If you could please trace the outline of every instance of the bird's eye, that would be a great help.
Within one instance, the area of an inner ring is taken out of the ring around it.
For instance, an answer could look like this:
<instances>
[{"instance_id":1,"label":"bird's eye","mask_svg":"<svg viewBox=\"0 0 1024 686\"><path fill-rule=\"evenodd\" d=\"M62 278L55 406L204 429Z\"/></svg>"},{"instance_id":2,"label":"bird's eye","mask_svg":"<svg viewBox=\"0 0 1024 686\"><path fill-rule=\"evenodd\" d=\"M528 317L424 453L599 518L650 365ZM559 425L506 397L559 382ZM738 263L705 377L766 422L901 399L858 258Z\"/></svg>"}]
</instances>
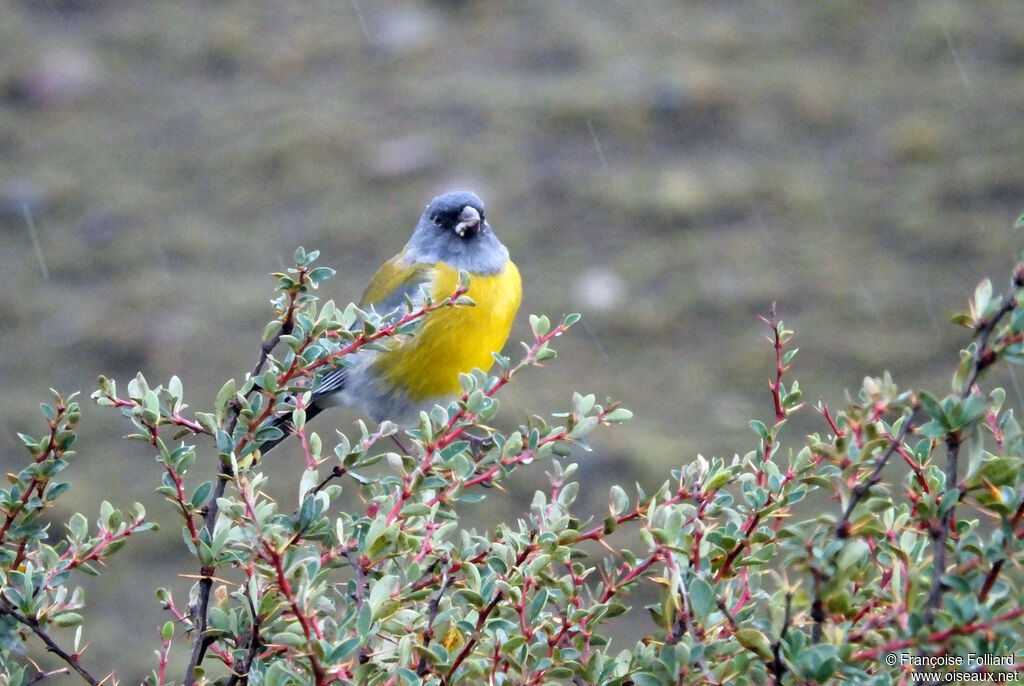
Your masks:
<instances>
[{"instance_id":1,"label":"bird's eye","mask_svg":"<svg viewBox=\"0 0 1024 686\"><path fill-rule=\"evenodd\" d=\"M435 214L431 217L432 221L436 226L440 226L442 225L442 221L440 216Z\"/></svg>"}]
</instances>

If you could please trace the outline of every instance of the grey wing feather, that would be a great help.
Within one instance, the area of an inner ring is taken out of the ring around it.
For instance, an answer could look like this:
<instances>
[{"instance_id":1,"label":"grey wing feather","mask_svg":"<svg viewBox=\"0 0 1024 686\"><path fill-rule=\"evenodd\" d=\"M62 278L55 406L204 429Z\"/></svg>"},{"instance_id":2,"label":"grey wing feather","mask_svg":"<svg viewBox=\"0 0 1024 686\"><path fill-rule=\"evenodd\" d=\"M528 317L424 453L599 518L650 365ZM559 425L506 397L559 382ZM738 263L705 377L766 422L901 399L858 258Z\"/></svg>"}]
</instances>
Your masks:
<instances>
[{"instance_id":1,"label":"grey wing feather","mask_svg":"<svg viewBox=\"0 0 1024 686\"><path fill-rule=\"evenodd\" d=\"M319 399L336 393L344 388L348 370L344 368L337 369L328 371L318 378L312 395L311 402L314 403Z\"/></svg>"}]
</instances>

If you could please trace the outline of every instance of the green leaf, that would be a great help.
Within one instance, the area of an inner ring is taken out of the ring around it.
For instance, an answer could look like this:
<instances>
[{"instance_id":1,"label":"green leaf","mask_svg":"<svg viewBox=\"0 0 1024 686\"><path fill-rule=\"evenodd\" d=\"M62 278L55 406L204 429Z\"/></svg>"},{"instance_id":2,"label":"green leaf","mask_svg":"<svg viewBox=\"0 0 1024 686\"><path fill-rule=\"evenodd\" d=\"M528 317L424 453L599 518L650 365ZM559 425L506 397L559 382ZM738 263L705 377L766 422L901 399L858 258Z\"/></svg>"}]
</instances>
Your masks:
<instances>
[{"instance_id":1,"label":"green leaf","mask_svg":"<svg viewBox=\"0 0 1024 686\"><path fill-rule=\"evenodd\" d=\"M213 414L204 412L196 412L196 420L205 431L210 434L215 433L217 426L215 417Z\"/></svg>"},{"instance_id":2,"label":"green leaf","mask_svg":"<svg viewBox=\"0 0 1024 686\"><path fill-rule=\"evenodd\" d=\"M947 489L940 500L938 508L938 514L942 516L946 512L954 507L958 503L961 496L959 489L954 485Z\"/></svg>"},{"instance_id":3,"label":"green leaf","mask_svg":"<svg viewBox=\"0 0 1024 686\"><path fill-rule=\"evenodd\" d=\"M738 641L743 647L755 653L762 659L772 659L772 652L771 643L765 634L754 628L747 628L740 628L735 634Z\"/></svg>"},{"instance_id":4,"label":"green leaf","mask_svg":"<svg viewBox=\"0 0 1024 686\"><path fill-rule=\"evenodd\" d=\"M596 396L593 394L583 395L574 391L572 401L574 413L581 417L588 415L595 404L596 400Z\"/></svg>"},{"instance_id":5,"label":"green leaf","mask_svg":"<svg viewBox=\"0 0 1024 686\"><path fill-rule=\"evenodd\" d=\"M603 420L605 422L611 424L624 422L630 420L633 416L633 412L625 408L616 408L604 415Z\"/></svg>"},{"instance_id":6,"label":"green leaf","mask_svg":"<svg viewBox=\"0 0 1024 686\"><path fill-rule=\"evenodd\" d=\"M974 328L974 318L969 313L963 312L958 312L950 317L950 322L954 324L968 328Z\"/></svg>"},{"instance_id":7,"label":"green leaf","mask_svg":"<svg viewBox=\"0 0 1024 686\"><path fill-rule=\"evenodd\" d=\"M88 520L83 514L76 512L68 519L67 527L72 537L75 541L84 541L88 536Z\"/></svg>"},{"instance_id":8,"label":"green leaf","mask_svg":"<svg viewBox=\"0 0 1024 686\"><path fill-rule=\"evenodd\" d=\"M345 661L349 656L353 654L360 643L360 638L357 636L351 636L341 641L331 652L326 659L329 664L336 664Z\"/></svg>"},{"instance_id":9,"label":"green leaf","mask_svg":"<svg viewBox=\"0 0 1024 686\"><path fill-rule=\"evenodd\" d=\"M149 389L148 385L144 377L140 372L128 383L128 394L131 399L137 402L141 402L145 394Z\"/></svg>"},{"instance_id":10,"label":"green leaf","mask_svg":"<svg viewBox=\"0 0 1024 686\"><path fill-rule=\"evenodd\" d=\"M635 686L664 686L665 682L650 672L635 672L630 674L630 679Z\"/></svg>"},{"instance_id":11,"label":"green leaf","mask_svg":"<svg viewBox=\"0 0 1024 686\"><path fill-rule=\"evenodd\" d=\"M836 647L825 642L810 646L799 653L796 659L796 665L799 672L812 679L817 683L827 683L838 665Z\"/></svg>"},{"instance_id":12,"label":"green leaf","mask_svg":"<svg viewBox=\"0 0 1024 686\"><path fill-rule=\"evenodd\" d=\"M839 553L836 564L839 571L846 571L852 566L861 564L867 557L870 553L870 548L866 542L860 539L848 539L843 546Z\"/></svg>"},{"instance_id":13,"label":"green leaf","mask_svg":"<svg viewBox=\"0 0 1024 686\"><path fill-rule=\"evenodd\" d=\"M530 327L535 337L540 338L547 334L550 330L550 321L547 316L529 315L529 321Z\"/></svg>"},{"instance_id":14,"label":"green leaf","mask_svg":"<svg viewBox=\"0 0 1024 686\"><path fill-rule=\"evenodd\" d=\"M209 481L205 481L197 487L190 500L192 507L197 509L202 507L208 500L213 490L213 484Z\"/></svg>"},{"instance_id":15,"label":"green leaf","mask_svg":"<svg viewBox=\"0 0 1024 686\"><path fill-rule=\"evenodd\" d=\"M715 602L714 591L707 581L699 577L694 577L689 581L688 588L691 608L695 616L701 621L706 620L715 606Z\"/></svg>"},{"instance_id":16,"label":"green leaf","mask_svg":"<svg viewBox=\"0 0 1024 686\"><path fill-rule=\"evenodd\" d=\"M38 442L33 437L23 433L18 432L17 435L24 445L28 448L31 453L36 454L41 450Z\"/></svg>"},{"instance_id":17,"label":"green leaf","mask_svg":"<svg viewBox=\"0 0 1024 686\"><path fill-rule=\"evenodd\" d=\"M934 420L938 422L944 427L948 428L949 424L946 413L941 404L935 396L926 391L918 391L918 397L922 406Z\"/></svg>"},{"instance_id":18,"label":"green leaf","mask_svg":"<svg viewBox=\"0 0 1024 686\"><path fill-rule=\"evenodd\" d=\"M254 436L255 441L260 444L279 439L285 435L283 430L275 426L263 426L257 430Z\"/></svg>"},{"instance_id":19,"label":"green leaf","mask_svg":"<svg viewBox=\"0 0 1024 686\"><path fill-rule=\"evenodd\" d=\"M175 375L170 378L167 389L172 398L178 401L182 399L184 394L182 382L179 377Z\"/></svg>"},{"instance_id":20,"label":"green leaf","mask_svg":"<svg viewBox=\"0 0 1024 686\"><path fill-rule=\"evenodd\" d=\"M974 303L976 314L983 317L991 302L993 291L992 282L988 279L983 279L976 288L974 294Z\"/></svg>"},{"instance_id":21,"label":"green leaf","mask_svg":"<svg viewBox=\"0 0 1024 686\"><path fill-rule=\"evenodd\" d=\"M471 605L476 608L480 608L484 606L485 602L482 595L474 591L467 589L460 589L454 594L462 597Z\"/></svg>"},{"instance_id":22,"label":"green leaf","mask_svg":"<svg viewBox=\"0 0 1024 686\"><path fill-rule=\"evenodd\" d=\"M629 497L625 490L620 486L616 484L611 487L610 494L611 501L610 508L613 515L617 517L625 513L629 507Z\"/></svg>"},{"instance_id":23,"label":"green leaf","mask_svg":"<svg viewBox=\"0 0 1024 686\"><path fill-rule=\"evenodd\" d=\"M335 269L328 267L316 267L308 273L308 277L312 286L316 289L321 282L333 277L336 273Z\"/></svg>"},{"instance_id":24,"label":"green leaf","mask_svg":"<svg viewBox=\"0 0 1024 686\"><path fill-rule=\"evenodd\" d=\"M528 618L528 622L535 625L541 613L545 608L548 602L549 594L547 588L541 587L536 593L530 604Z\"/></svg>"},{"instance_id":25,"label":"green leaf","mask_svg":"<svg viewBox=\"0 0 1024 686\"><path fill-rule=\"evenodd\" d=\"M769 435L768 427L761 421L754 419L756 420L750 420L749 425L758 435L762 440L767 440Z\"/></svg>"},{"instance_id":26,"label":"green leaf","mask_svg":"<svg viewBox=\"0 0 1024 686\"><path fill-rule=\"evenodd\" d=\"M358 612L356 626L357 633L361 643L365 643L368 640L373 621L372 610L368 602L363 602Z\"/></svg>"},{"instance_id":27,"label":"green leaf","mask_svg":"<svg viewBox=\"0 0 1024 686\"><path fill-rule=\"evenodd\" d=\"M961 406L960 427L967 426L978 422L987 414L988 408L988 403L986 398L980 394L973 394L964 400Z\"/></svg>"},{"instance_id":28,"label":"green leaf","mask_svg":"<svg viewBox=\"0 0 1024 686\"><path fill-rule=\"evenodd\" d=\"M217 394L215 402L215 416L217 425L223 425L227 415L228 406L236 392L235 379L229 379L221 388Z\"/></svg>"},{"instance_id":29,"label":"green leaf","mask_svg":"<svg viewBox=\"0 0 1024 686\"><path fill-rule=\"evenodd\" d=\"M979 474L991 484L998 487L1005 486L1016 486L1019 481L1024 470L1024 459L1017 456L1002 456L989 459L983 462Z\"/></svg>"},{"instance_id":30,"label":"green leaf","mask_svg":"<svg viewBox=\"0 0 1024 686\"><path fill-rule=\"evenodd\" d=\"M65 627L73 627L81 625L84 620L82 615L74 612L62 612L51 619L56 626Z\"/></svg>"},{"instance_id":31,"label":"green leaf","mask_svg":"<svg viewBox=\"0 0 1024 686\"><path fill-rule=\"evenodd\" d=\"M397 575L387 575L376 581L371 587L368 601L371 609L371 617L374 619L379 619L380 612L386 601L390 599L399 586L400 580Z\"/></svg>"},{"instance_id":32,"label":"green leaf","mask_svg":"<svg viewBox=\"0 0 1024 686\"><path fill-rule=\"evenodd\" d=\"M300 684L306 683L306 680L289 667L288 663L284 661L278 661L272 663L265 673L264 680L264 686L293 686ZM276 643L279 635L271 636L271 643Z\"/></svg>"},{"instance_id":33,"label":"green leaf","mask_svg":"<svg viewBox=\"0 0 1024 686\"><path fill-rule=\"evenodd\" d=\"M226 431L218 429L216 432L215 436L218 452L223 455L230 455L233 451L235 446L230 436Z\"/></svg>"},{"instance_id":34,"label":"green leaf","mask_svg":"<svg viewBox=\"0 0 1024 686\"><path fill-rule=\"evenodd\" d=\"M161 632L161 637L164 642L169 642L173 638L174 632L174 623L168 620L163 626Z\"/></svg>"}]
</instances>

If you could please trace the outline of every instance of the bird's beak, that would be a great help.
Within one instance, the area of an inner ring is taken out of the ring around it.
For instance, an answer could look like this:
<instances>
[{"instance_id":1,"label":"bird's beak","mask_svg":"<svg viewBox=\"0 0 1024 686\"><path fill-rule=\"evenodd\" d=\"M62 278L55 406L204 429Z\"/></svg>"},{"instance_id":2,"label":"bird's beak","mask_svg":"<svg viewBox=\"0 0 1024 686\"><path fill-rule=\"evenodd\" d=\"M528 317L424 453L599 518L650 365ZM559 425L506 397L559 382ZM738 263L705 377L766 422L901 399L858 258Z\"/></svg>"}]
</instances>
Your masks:
<instances>
[{"instance_id":1,"label":"bird's beak","mask_svg":"<svg viewBox=\"0 0 1024 686\"><path fill-rule=\"evenodd\" d=\"M461 237L465 237L467 234L471 235L477 232L481 226L482 220L480 213L473 206L465 206L458 218L459 220L453 230Z\"/></svg>"}]
</instances>

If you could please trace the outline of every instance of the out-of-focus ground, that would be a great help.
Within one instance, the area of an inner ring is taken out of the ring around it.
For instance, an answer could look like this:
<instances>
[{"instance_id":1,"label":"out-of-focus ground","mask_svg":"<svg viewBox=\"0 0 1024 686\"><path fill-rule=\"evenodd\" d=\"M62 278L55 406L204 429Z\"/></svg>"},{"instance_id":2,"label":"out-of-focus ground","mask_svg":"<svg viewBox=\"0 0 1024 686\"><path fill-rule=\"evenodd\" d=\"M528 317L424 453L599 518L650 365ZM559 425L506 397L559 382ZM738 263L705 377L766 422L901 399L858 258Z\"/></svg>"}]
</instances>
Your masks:
<instances>
[{"instance_id":1,"label":"out-of-focus ground","mask_svg":"<svg viewBox=\"0 0 1024 686\"><path fill-rule=\"evenodd\" d=\"M792 370L810 400L839 406L864 375L893 370L899 383L944 392L965 332L946 323L982 276L1002 287L1024 239L1011 228L1024 206L1024 14L1016 1L907 1L524 2L315 0L311 2L0 0L0 454L0 467L14 471L26 459L14 431L40 432L37 407L49 387L90 393L100 372L125 382L140 369L154 384L179 374L193 408L207 407L224 379L243 376L255 360L273 283L266 274L287 266L295 246L322 249L322 262L340 270L321 294L344 302L358 297L373 269L401 247L424 204L438 191L472 187L486 199L489 219L520 265L525 281L523 312L512 340L526 336L525 314L583 311L584 323L557 344L561 354L544 372L530 371L503 396L505 422L565 409L572 389L617 398L637 413L634 423L593 436L594 453L581 454L581 511L602 516L610 482L656 487L674 467L699 453L729 457L754 446L748 419L771 416L765 383L774 362L758 317L775 300L801 351ZM117 668L125 684L153 665L162 615L151 593L157 584L187 589L188 579L163 578L181 562L179 523L151 493L160 476L144 447L109 438L130 431L122 417L87 403L78 459L67 475L77 484L64 505L96 515L101 497L125 506L142 499L165 528L134 540L89 592L87 665ZM490 493L486 509L508 517L524 511L544 469L539 464L511 480L520 490ZM318 419L320 433L351 426L356 415L341 412ZM266 466L288 476L300 470L293 448ZM810 407L789 435L825 429Z\"/></svg>"}]
</instances>

